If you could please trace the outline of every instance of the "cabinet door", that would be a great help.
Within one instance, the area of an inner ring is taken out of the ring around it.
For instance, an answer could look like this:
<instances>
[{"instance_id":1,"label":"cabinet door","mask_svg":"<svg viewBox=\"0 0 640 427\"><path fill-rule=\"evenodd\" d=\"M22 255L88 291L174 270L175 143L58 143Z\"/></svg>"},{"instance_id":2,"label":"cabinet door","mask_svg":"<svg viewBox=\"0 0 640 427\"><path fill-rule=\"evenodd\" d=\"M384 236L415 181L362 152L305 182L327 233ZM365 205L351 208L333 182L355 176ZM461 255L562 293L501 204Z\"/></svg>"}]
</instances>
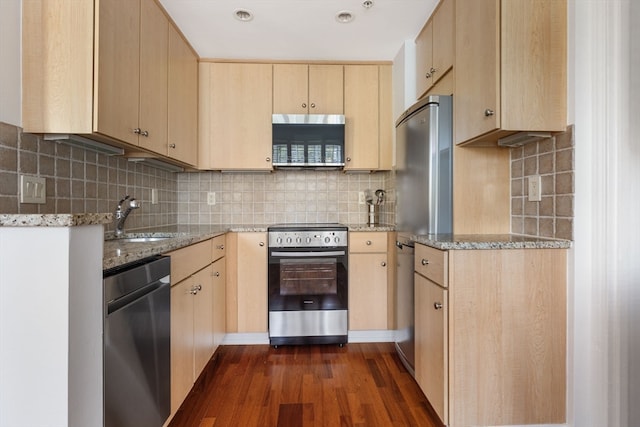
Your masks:
<instances>
[{"instance_id":1,"label":"cabinet door","mask_svg":"<svg viewBox=\"0 0 640 427\"><path fill-rule=\"evenodd\" d=\"M192 276L194 291L194 327L193 331L194 339L194 382L200 374L212 355L214 346L213 339L213 271L211 265Z\"/></svg>"},{"instance_id":2,"label":"cabinet door","mask_svg":"<svg viewBox=\"0 0 640 427\"><path fill-rule=\"evenodd\" d=\"M448 331L447 314L448 310L447 291L420 275L414 273L415 284L415 370L416 380L432 406L444 424L448 424L448 341L447 337Z\"/></svg>"},{"instance_id":3,"label":"cabinet door","mask_svg":"<svg viewBox=\"0 0 640 427\"><path fill-rule=\"evenodd\" d=\"M168 147L167 152L168 156L192 165L197 165L197 139L198 75L198 58L176 29L171 26L169 31L168 82Z\"/></svg>"},{"instance_id":4,"label":"cabinet door","mask_svg":"<svg viewBox=\"0 0 640 427\"><path fill-rule=\"evenodd\" d=\"M433 17L433 32L432 63L433 68L432 85L445 75L447 71L453 67L455 51L454 45L455 43L455 29L454 0L442 0L436 12Z\"/></svg>"},{"instance_id":5,"label":"cabinet door","mask_svg":"<svg viewBox=\"0 0 640 427\"><path fill-rule=\"evenodd\" d=\"M342 114L344 110L344 78L342 65L309 65L309 114Z\"/></svg>"},{"instance_id":6,"label":"cabinet door","mask_svg":"<svg viewBox=\"0 0 640 427\"><path fill-rule=\"evenodd\" d=\"M192 387L194 379L193 360L194 338L193 332L194 324L193 312L194 306L194 299L191 292L193 281L189 278L171 287L171 413L175 413Z\"/></svg>"},{"instance_id":7,"label":"cabinet door","mask_svg":"<svg viewBox=\"0 0 640 427\"><path fill-rule=\"evenodd\" d=\"M257 233L248 232L237 234L237 290L238 312L238 332L267 332L268 328L267 323L267 297L268 293L267 274L267 256L266 233Z\"/></svg>"},{"instance_id":8,"label":"cabinet door","mask_svg":"<svg viewBox=\"0 0 640 427\"><path fill-rule=\"evenodd\" d=\"M140 77L133 76L129 78L139 78L140 86L139 127L141 131L139 138L139 146L164 155L167 155L167 126L168 112L167 108L168 62L168 36L169 24L167 18L154 0L140 0L140 51L139 55L140 67Z\"/></svg>"},{"instance_id":9,"label":"cabinet door","mask_svg":"<svg viewBox=\"0 0 640 427\"><path fill-rule=\"evenodd\" d=\"M423 28L415 41L416 45L416 94L419 99L429 88L433 83L432 72L431 70L433 66L433 20L429 20Z\"/></svg>"},{"instance_id":10,"label":"cabinet door","mask_svg":"<svg viewBox=\"0 0 640 427\"><path fill-rule=\"evenodd\" d=\"M344 67L345 95L344 103L345 107L345 170L376 170L379 166L379 110L378 106L379 98L379 70L377 65L349 65Z\"/></svg>"},{"instance_id":11,"label":"cabinet door","mask_svg":"<svg viewBox=\"0 0 640 427\"><path fill-rule=\"evenodd\" d=\"M139 119L138 115L140 86L140 63L139 59L140 49L140 0L99 1L97 42L98 48L95 58L98 82L97 82L95 103L96 107L94 124L96 132L136 145L138 144L138 135L133 131L138 127Z\"/></svg>"},{"instance_id":12,"label":"cabinet door","mask_svg":"<svg viewBox=\"0 0 640 427\"><path fill-rule=\"evenodd\" d=\"M454 117L454 138L457 143L494 130L500 127L500 104L499 99L500 66L499 40L500 34L500 13L499 0L475 0L458 2L455 9L456 23L455 21L456 41L455 57L456 71Z\"/></svg>"},{"instance_id":13,"label":"cabinet door","mask_svg":"<svg viewBox=\"0 0 640 427\"><path fill-rule=\"evenodd\" d=\"M349 330L384 330L388 329L387 302L387 253L368 254L364 253L349 254Z\"/></svg>"},{"instance_id":14,"label":"cabinet door","mask_svg":"<svg viewBox=\"0 0 640 427\"><path fill-rule=\"evenodd\" d=\"M221 343L224 338L226 331L226 262L225 258L220 258L212 264L213 280L213 338L214 352Z\"/></svg>"},{"instance_id":15,"label":"cabinet door","mask_svg":"<svg viewBox=\"0 0 640 427\"><path fill-rule=\"evenodd\" d=\"M308 71L308 65L304 64L273 64L273 114L308 114L308 84L309 80Z\"/></svg>"},{"instance_id":16,"label":"cabinet door","mask_svg":"<svg viewBox=\"0 0 640 427\"><path fill-rule=\"evenodd\" d=\"M206 169L227 170L271 170L272 120L272 66L268 64L202 63L200 70L201 74L200 99L200 121L201 128L200 140L201 156L204 157L202 167Z\"/></svg>"}]
</instances>

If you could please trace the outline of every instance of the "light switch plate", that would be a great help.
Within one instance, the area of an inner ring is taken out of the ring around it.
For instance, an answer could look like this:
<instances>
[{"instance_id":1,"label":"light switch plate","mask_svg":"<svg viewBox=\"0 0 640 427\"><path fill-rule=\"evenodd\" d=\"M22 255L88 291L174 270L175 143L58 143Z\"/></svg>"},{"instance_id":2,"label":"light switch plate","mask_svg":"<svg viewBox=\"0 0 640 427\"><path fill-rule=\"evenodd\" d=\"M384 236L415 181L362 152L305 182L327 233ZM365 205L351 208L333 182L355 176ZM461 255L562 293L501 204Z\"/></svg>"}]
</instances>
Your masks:
<instances>
[{"instance_id":1,"label":"light switch plate","mask_svg":"<svg viewBox=\"0 0 640 427\"><path fill-rule=\"evenodd\" d=\"M20 175L20 203L31 204L46 204L46 178L27 175Z\"/></svg>"},{"instance_id":2,"label":"light switch plate","mask_svg":"<svg viewBox=\"0 0 640 427\"><path fill-rule=\"evenodd\" d=\"M541 201L541 179L540 175L532 175L534 176L529 176L528 181L528 200L537 202Z\"/></svg>"},{"instance_id":3,"label":"light switch plate","mask_svg":"<svg viewBox=\"0 0 640 427\"><path fill-rule=\"evenodd\" d=\"M151 204L153 205L158 204L158 189L154 188L152 189L151 190Z\"/></svg>"},{"instance_id":4,"label":"light switch plate","mask_svg":"<svg viewBox=\"0 0 640 427\"><path fill-rule=\"evenodd\" d=\"M216 203L216 196L215 192L208 192L207 195L207 204L210 205L215 205Z\"/></svg>"}]
</instances>

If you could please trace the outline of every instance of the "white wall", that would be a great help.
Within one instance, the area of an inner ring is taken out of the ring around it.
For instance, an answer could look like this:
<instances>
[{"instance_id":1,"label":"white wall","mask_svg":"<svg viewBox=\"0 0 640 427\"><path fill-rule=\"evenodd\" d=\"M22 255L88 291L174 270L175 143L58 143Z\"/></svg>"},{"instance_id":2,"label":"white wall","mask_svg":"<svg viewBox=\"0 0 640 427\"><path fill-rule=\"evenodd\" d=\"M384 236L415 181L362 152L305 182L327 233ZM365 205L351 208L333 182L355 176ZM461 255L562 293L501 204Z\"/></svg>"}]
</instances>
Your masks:
<instances>
[{"instance_id":1,"label":"white wall","mask_svg":"<svg viewBox=\"0 0 640 427\"><path fill-rule=\"evenodd\" d=\"M21 127L21 57L20 53L21 43L21 0L0 0L0 121Z\"/></svg>"}]
</instances>

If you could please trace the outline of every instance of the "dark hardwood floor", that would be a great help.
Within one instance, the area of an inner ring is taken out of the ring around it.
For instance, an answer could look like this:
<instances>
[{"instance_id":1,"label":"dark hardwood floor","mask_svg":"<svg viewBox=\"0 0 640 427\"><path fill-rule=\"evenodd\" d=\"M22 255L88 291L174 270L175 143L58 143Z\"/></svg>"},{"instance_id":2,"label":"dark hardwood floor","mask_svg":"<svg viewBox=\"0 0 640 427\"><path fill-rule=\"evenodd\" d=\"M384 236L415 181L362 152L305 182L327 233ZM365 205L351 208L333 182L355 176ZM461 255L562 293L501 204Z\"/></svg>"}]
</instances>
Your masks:
<instances>
[{"instance_id":1,"label":"dark hardwood floor","mask_svg":"<svg viewBox=\"0 0 640 427\"><path fill-rule=\"evenodd\" d=\"M168 427L257 426L263 427L388 426L442 427L418 386L399 360L392 343L366 343L362 344L307 346L282 346L276 349L266 345L220 347Z\"/></svg>"}]
</instances>

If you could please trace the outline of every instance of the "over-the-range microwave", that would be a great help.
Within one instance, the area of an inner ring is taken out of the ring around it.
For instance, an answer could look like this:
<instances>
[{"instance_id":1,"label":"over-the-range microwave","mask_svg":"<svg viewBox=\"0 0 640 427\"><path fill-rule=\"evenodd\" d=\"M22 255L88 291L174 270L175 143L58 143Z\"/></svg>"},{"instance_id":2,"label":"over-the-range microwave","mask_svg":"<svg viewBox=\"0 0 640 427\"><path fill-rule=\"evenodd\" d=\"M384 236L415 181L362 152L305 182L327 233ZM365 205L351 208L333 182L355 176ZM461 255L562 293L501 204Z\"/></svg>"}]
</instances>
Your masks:
<instances>
[{"instance_id":1,"label":"over-the-range microwave","mask_svg":"<svg viewBox=\"0 0 640 427\"><path fill-rule=\"evenodd\" d=\"M272 164L276 168L342 168L344 164L345 115L306 114L274 114L272 118L273 146L272 156L273 160Z\"/></svg>"}]
</instances>

